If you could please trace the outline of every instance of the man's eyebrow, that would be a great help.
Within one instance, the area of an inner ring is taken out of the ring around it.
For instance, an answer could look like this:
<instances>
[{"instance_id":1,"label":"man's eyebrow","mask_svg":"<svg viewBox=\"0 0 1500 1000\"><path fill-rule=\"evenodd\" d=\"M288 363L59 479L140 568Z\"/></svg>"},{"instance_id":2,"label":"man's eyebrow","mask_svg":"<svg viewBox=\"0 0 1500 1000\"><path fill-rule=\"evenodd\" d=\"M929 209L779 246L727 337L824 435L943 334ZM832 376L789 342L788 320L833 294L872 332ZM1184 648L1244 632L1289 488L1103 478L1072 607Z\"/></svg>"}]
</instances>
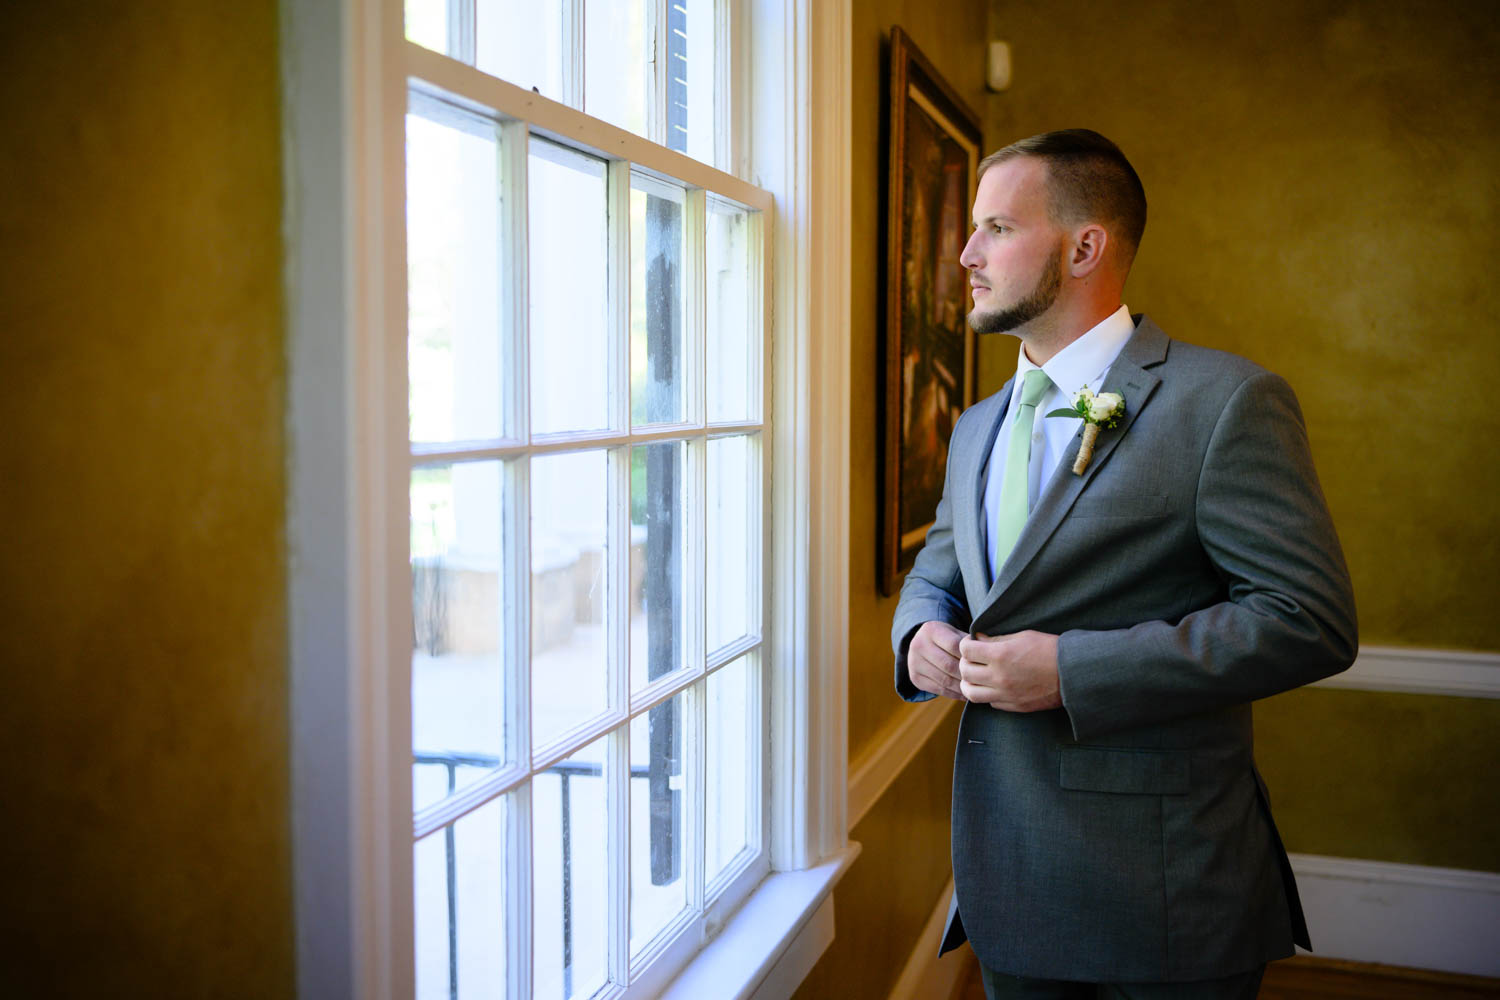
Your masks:
<instances>
[{"instance_id":1,"label":"man's eyebrow","mask_svg":"<svg viewBox=\"0 0 1500 1000\"><path fill-rule=\"evenodd\" d=\"M992 215L978 220L974 220L972 224L976 229L981 225L996 222L1014 224L1015 221L1011 216L1003 215Z\"/></svg>"}]
</instances>

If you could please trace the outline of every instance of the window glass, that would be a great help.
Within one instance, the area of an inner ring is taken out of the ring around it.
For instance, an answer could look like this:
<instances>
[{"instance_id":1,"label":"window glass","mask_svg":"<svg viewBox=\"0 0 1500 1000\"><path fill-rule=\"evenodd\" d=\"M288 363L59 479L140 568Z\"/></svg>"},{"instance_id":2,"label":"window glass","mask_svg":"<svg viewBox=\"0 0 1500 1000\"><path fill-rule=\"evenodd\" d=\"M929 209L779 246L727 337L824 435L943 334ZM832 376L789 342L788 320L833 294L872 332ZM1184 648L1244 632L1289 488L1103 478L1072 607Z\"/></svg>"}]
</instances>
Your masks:
<instances>
[{"instance_id":1,"label":"window glass","mask_svg":"<svg viewBox=\"0 0 1500 1000\"><path fill-rule=\"evenodd\" d=\"M752 324L750 257L751 215L743 209L719 198L707 199L705 259L705 321L707 328L707 413L711 423L754 420L759 414L760 341Z\"/></svg>"},{"instance_id":2,"label":"window glass","mask_svg":"<svg viewBox=\"0 0 1500 1000\"><path fill-rule=\"evenodd\" d=\"M630 541L630 643L631 691L635 691L683 667L686 637L683 630L685 593L683 584L686 525L684 502L688 483L685 465L685 445L678 442L662 442L631 448Z\"/></svg>"},{"instance_id":3,"label":"window glass","mask_svg":"<svg viewBox=\"0 0 1500 1000\"><path fill-rule=\"evenodd\" d=\"M413 806L419 810L443 798L499 765L505 754L503 559L502 521L506 504L501 463L490 461L413 469L410 485L410 556L413 608L412 688Z\"/></svg>"},{"instance_id":4,"label":"window glass","mask_svg":"<svg viewBox=\"0 0 1500 1000\"><path fill-rule=\"evenodd\" d=\"M666 184L644 175L635 175L630 194L631 298L630 318L631 412L632 424L675 423L685 419L685 383L688 363L685 341L687 287L684 263L686 239L685 190L680 186Z\"/></svg>"},{"instance_id":5,"label":"window glass","mask_svg":"<svg viewBox=\"0 0 1500 1000\"><path fill-rule=\"evenodd\" d=\"M651 708L631 721L629 732L630 746L630 953L633 958L687 906L685 801L686 776L684 755L687 699L686 691Z\"/></svg>"},{"instance_id":6,"label":"window glass","mask_svg":"<svg viewBox=\"0 0 1500 1000\"><path fill-rule=\"evenodd\" d=\"M538 774L532 781L534 875L534 997L576 998L589 997L605 982L608 932L608 801L607 748L610 737L606 735Z\"/></svg>"},{"instance_id":7,"label":"window glass","mask_svg":"<svg viewBox=\"0 0 1500 1000\"><path fill-rule=\"evenodd\" d=\"M599 429L609 424L609 385L610 333L607 315L609 282L605 162L549 142L532 139L529 158L528 195L531 420L533 433Z\"/></svg>"},{"instance_id":8,"label":"window glass","mask_svg":"<svg viewBox=\"0 0 1500 1000\"><path fill-rule=\"evenodd\" d=\"M609 578L607 455L603 450L538 456L531 460L531 639L532 745L539 748L604 711L608 704L610 651L608 642Z\"/></svg>"},{"instance_id":9,"label":"window glass","mask_svg":"<svg viewBox=\"0 0 1500 1000\"><path fill-rule=\"evenodd\" d=\"M476 51L475 65L478 69L554 100L564 101L563 80L567 41L563 0L477 0L475 17Z\"/></svg>"},{"instance_id":10,"label":"window glass","mask_svg":"<svg viewBox=\"0 0 1500 1000\"><path fill-rule=\"evenodd\" d=\"M644 0L589 0L585 4L584 56L585 60L584 112L642 136L647 136L647 102L650 71L647 54L651 44L648 35L647 10Z\"/></svg>"},{"instance_id":11,"label":"window glass","mask_svg":"<svg viewBox=\"0 0 1500 1000\"><path fill-rule=\"evenodd\" d=\"M499 336L501 300L499 144L494 123L449 110L433 101L423 104L442 121L414 113L406 116L409 420L411 440L425 443L499 437L505 389L501 376Z\"/></svg>"},{"instance_id":12,"label":"window glass","mask_svg":"<svg viewBox=\"0 0 1500 1000\"><path fill-rule=\"evenodd\" d=\"M413 860L416 997L420 1000L505 1000L507 949L495 945L506 937L505 903L508 797L500 797L416 843Z\"/></svg>"},{"instance_id":13,"label":"window glass","mask_svg":"<svg viewBox=\"0 0 1500 1000\"><path fill-rule=\"evenodd\" d=\"M724 664L707 678L705 778L705 880L710 886L752 842L750 820L755 814L750 804L755 784L754 756L748 749L753 741L751 722L756 716L754 654Z\"/></svg>"},{"instance_id":14,"label":"window glass","mask_svg":"<svg viewBox=\"0 0 1500 1000\"><path fill-rule=\"evenodd\" d=\"M406 0L404 14L406 38L418 44L438 52L448 53L448 6L445 0Z\"/></svg>"},{"instance_id":15,"label":"window glass","mask_svg":"<svg viewBox=\"0 0 1500 1000\"><path fill-rule=\"evenodd\" d=\"M754 545L754 516L759 516L759 476L753 471L757 456L753 436L737 435L709 440L707 450L707 537L706 610L707 644L710 652L749 634L758 634L758 560Z\"/></svg>"}]
</instances>

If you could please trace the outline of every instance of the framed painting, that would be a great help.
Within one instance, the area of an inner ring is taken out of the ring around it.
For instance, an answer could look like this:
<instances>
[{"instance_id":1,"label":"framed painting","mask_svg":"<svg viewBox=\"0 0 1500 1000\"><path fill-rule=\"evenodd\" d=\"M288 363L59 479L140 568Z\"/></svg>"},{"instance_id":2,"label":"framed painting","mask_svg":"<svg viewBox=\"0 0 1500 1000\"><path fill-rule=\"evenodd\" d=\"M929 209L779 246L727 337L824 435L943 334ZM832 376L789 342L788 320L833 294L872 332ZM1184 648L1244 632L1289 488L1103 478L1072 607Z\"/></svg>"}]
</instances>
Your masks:
<instances>
[{"instance_id":1,"label":"framed painting","mask_svg":"<svg viewBox=\"0 0 1500 1000\"><path fill-rule=\"evenodd\" d=\"M878 581L883 595L893 594L923 544L942 494L949 438L960 413L975 400L975 338L966 321L970 301L966 272L959 259L966 241L982 138L979 120L899 27L892 29L890 49L888 194L886 224L887 256L884 304L883 428Z\"/></svg>"}]
</instances>

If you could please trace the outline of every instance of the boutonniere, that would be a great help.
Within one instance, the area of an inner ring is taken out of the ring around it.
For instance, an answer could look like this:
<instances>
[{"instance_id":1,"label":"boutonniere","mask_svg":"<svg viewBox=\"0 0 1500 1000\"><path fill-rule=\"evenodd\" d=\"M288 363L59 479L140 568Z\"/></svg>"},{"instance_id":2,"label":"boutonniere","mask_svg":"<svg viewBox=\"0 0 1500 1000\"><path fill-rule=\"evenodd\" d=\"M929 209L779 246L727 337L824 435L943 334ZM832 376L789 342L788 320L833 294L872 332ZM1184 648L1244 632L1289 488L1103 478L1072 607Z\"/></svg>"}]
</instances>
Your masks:
<instances>
[{"instance_id":1,"label":"boutonniere","mask_svg":"<svg viewBox=\"0 0 1500 1000\"><path fill-rule=\"evenodd\" d=\"M1047 418L1056 417L1081 418L1084 422L1082 441L1071 471L1076 475L1082 475L1091 459L1097 439L1101 429L1113 429L1119 425L1125 414L1125 401L1120 394L1109 392L1093 393L1086 384L1074 397L1072 407L1056 409L1046 414Z\"/></svg>"}]
</instances>

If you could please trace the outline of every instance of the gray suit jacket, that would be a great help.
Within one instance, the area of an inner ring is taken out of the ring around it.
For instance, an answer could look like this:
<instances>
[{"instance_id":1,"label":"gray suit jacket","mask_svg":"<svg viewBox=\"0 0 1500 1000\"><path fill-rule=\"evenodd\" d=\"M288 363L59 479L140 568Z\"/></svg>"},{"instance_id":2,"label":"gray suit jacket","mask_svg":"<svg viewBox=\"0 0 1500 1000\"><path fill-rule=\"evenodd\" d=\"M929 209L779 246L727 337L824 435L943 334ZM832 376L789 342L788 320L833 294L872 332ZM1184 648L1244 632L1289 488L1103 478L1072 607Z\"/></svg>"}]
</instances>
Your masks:
<instances>
[{"instance_id":1,"label":"gray suit jacket","mask_svg":"<svg viewBox=\"0 0 1500 1000\"><path fill-rule=\"evenodd\" d=\"M1288 383L1243 358L1171 340L1148 317L1139 317L1103 388L1124 395L1128 415L1120 428L1102 433L1092 462L1081 477L1070 472L1078 437L1042 493L999 577L990 581L981 525L985 467L1009 398L1010 385L965 412L952 433L943 501L903 590L893 625L896 691L908 701L926 700L907 674L906 647L918 626L931 619L990 636L1034 629L1057 634L1062 709L1024 715L965 705L954 765L952 859L956 891L943 951L969 938L985 965L1012 974L1093 981L1182 981L1226 976L1293 953L1293 940L1310 947L1294 881L1252 755L1251 702L1343 670L1357 653L1356 621L1349 577L1313 466L1301 413Z\"/></svg>"}]
</instances>

